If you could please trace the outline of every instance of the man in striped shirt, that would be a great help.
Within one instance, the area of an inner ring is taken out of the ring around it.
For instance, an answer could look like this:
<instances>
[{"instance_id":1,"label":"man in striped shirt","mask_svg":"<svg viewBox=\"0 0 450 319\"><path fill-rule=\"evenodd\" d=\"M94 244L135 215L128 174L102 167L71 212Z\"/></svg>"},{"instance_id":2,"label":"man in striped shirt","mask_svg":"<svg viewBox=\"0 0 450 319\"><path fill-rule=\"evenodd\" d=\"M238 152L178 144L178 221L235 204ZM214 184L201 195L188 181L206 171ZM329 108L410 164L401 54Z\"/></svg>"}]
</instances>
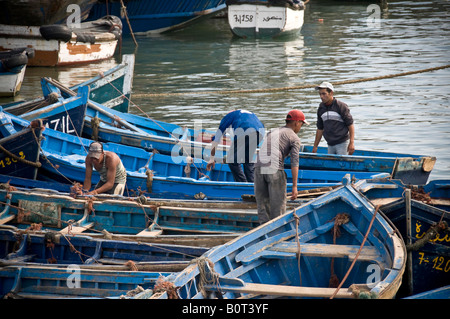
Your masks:
<instances>
[{"instance_id":1,"label":"man in striped shirt","mask_svg":"<svg viewBox=\"0 0 450 319\"><path fill-rule=\"evenodd\" d=\"M317 130L313 149L313 153L317 153L317 148L323 135L328 145L328 154L352 155L355 149L354 142L354 136L355 132L353 122L353 118L347 105L333 97L334 89L331 83L327 82L324 82L315 88L319 91L320 97L322 101L319 106L317 113Z\"/></svg>"}]
</instances>

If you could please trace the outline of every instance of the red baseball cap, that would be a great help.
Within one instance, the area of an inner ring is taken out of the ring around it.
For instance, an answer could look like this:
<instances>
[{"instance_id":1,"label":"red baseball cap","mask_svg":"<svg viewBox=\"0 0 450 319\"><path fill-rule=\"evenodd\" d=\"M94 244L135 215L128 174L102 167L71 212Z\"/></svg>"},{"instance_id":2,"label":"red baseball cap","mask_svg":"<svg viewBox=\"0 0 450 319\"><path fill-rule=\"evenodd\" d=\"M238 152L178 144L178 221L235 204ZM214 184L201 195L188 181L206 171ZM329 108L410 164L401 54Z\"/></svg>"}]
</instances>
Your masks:
<instances>
[{"instance_id":1,"label":"red baseball cap","mask_svg":"<svg viewBox=\"0 0 450 319\"><path fill-rule=\"evenodd\" d=\"M286 117L286 120L301 121L306 124L309 125L309 122L307 122L304 114L302 111L294 109L294 110L289 111L289 112Z\"/></svg>"}]
</instances>

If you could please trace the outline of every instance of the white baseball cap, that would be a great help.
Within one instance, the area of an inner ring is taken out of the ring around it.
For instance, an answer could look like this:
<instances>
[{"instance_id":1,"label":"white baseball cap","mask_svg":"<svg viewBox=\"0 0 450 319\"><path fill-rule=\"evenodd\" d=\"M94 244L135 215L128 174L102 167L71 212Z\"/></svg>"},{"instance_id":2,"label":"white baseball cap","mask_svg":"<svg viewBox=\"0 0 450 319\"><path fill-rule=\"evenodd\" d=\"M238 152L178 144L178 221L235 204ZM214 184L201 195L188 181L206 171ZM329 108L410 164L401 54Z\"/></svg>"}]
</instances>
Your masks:
<instances>
[{"instance_id":1,"label":"white baseball cap","mask_svg":"<svg viewBox=\"0 0 450 319\"><path fill-rule=\"evenodd\" d=\"M328 82L322 82L320 85L315 87L316 90L323 89L327 89L327 88L334 92L334 89L332 84Z\"/></svg>"}]
</instances>

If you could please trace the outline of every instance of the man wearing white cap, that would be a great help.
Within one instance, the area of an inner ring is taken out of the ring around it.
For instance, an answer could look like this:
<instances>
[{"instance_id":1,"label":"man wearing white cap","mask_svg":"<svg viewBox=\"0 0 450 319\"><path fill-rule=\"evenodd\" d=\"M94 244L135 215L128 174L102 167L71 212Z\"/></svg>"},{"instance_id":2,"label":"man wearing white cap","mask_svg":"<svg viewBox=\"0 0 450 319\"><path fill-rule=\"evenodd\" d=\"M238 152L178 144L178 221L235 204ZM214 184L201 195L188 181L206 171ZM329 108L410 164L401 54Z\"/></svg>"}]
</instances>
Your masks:
<instances>
[{"instance_id":1,"label":"man wearing white cap","mask_svg":"<svg viewBox=\"0 0 450 319\"><path fill-rule=\"evenodd\" d=\"M103 145L98 142L92 142L85 160L86 171L83 189L88 192L87 195L94 195L102 193L119 195L123 195L126 181L126 171L121 160L117 154L113 152L107 152L103 150ZM93 168L100 173L100 180L93 191L89 191L91 187L91 181Z\"/></svg>"},{"instance_id":2,"label":"man wearing white cap","mask_svg":"<svg viewBox=\"0 0 450 319\"><path fill-rule=\"evenodd\" d=\"M354 142L354 136L355 132L353 123L353 119L347 104L344 103L334 98L334 89L331 83L327 82L323 82L315 88L319 93L322 103L320 103L317 113L317 128L315 140L314 142L313 153L317 153L317 148L323 135L328 145L328 154L352 155L355 149Z\"/></svg>"},{"instance_id":3,"label":"man wearing white cap","mask_svg":"<svg viewBox=\"0 0 450 319\"><path fill-rule=\"evenodd\" d=\"M297 185L299 165L299 154L301 143L300 138L297 136L303 124L308 124L302 111L298 110L291 110L286 117L286 125L272 130L267 134L259 151L255 168L255 172L254 189L257 206L258 219L261 224L276 217L285 213L286 207L287 180L286 173L284 169L284 161L287 156L291 156L292 186L292 200L296 199L298 195Z\"/></svg>"}]
</instances>

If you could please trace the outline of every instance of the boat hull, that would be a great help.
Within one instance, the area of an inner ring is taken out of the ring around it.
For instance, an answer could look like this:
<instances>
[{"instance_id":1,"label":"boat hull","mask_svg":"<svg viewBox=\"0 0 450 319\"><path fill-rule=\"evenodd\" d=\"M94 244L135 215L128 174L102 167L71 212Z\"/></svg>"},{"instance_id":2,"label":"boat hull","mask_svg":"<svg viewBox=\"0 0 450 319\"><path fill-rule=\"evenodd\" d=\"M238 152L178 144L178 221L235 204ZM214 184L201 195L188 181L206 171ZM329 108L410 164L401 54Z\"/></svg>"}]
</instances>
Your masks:
<instances>
[{"instance_id":1,"label":"boat hull","mask_svg":"<svg viewBox=\"0 0 450 319\"><path fill-rule=\"evenodd\" d=\"M286 34L294 34L300 31L304 21L304 9L295 10L286 6L277 6L261 4L232 4L228 6L228 20L232 33L238 37L247 38L257 38L274 37Z\"/></svg>"},{"instance_id":2,"label":"boat hull","mask_svg":"<svg viewBox=\"0 0 450 319\"><path fill-rule=\"evenodd\" d=\"M183 201L150 199L143 197L130 198L101 196L94 199L90 196L73 198L69 193L60 193L41 190L18 189L13 191L0 190L0 197L3 203L7 203L0 215L0 225L8 223L18 228L27 228L31 224L42 224L44 228L74 234L96 231L100 232L105 230L111 233L154 237L161 233L196 234L234 234L246 232L259 225L255 203L208 201ZM73 227L67 228L71 220Z\"/></svg>"},{"instance_id":3,"label":"boat hull","mask_svg":"<svg viewBox=\"0 0 450 319\"><path fill-rule=\"evenodd\" d=\"M399 292L400 297L418 294L450 284L450 276L448 273L450 270L450 233L447 228L450 223L450 212L439 209L415 200L402 199L380 207L385 214L394 224L398 228L404 239L408 243L408 227L411 233L411 238L410 242L407 246L408 252L408 266L405 275L404 284ZM434 235L428 240L424 241L425 236L432 228L436 229ZM409 210L411 217L408 217Z\"/></svg>"},{"instance_id":4,"label":"boat hull","mask_svg":"<svg viewBox=\"0 0 450 319\"><path fill-rule=\"evenodd\" d=\"M0 21L5 24L12 25L24 25L22 24L38 26L65 22L68 16L70 16L75 9L71 9L75 5L80 11L80 19L84 20L95 1L93 0L60 0L56 2L53 0L27 0L23 1L9 0L2 0L2 9L0 12Z\"/></svg>"},{"instance_id":5,"label":"boat hull","mask_svg":"<svg viewBox=\"0 0 450 319\"><path fill-rule=\"evenodd\" d=\"M21 115L25 113L30 112L38 106L42 108L56 102L51 93L56 93L57 97L68 98L73 95L67 92L73 92L75 95L81 87L85 86L89 87L89 99L94 102L102 103L105 109L114 109L121 112L121 114L127 114L128 110L132 87L134 70L135 56L131 54L122 56L122 60L120 64L115 66L88 80L64 90L60 90L54 86L49 84L50 79L45 77L41 79L41 86L45 97L38 98L31 100L10 103L2 106L4 110L14 115Z\"/></svg>"},{"instance_id":6,"label":"boat hull","mask_svg":"<svg viewBox=\"0 0 450 319\"><path fill-rule=\"evenodd\" d=\"M0 155L0 174L15 177L32 178L30 179L36 178L38 171L40 144L41 131L40 128L27 128L23 130L0 140L0 144L1 148L8 151L8 154L1 150Z\"/></svg>"},{"instance_id":7,"label":"boat hull","mask_svg":"<svg viewBox=\"0 0 450 319\"><path fill-rule=\"evenodd\" d=\"M153 288L161 274L169 275L171 273L128 271L80 269L74 265L71 266L62 268L47 266L10 266L0 268L0 298L5 299L23 298L30 299L82 298L100 298L113 297L118 298L130 291L135 289L139 286L149 289Z\"/></svg>"},{"instance_id":8,"label":"boat hull","mask_svg":"<svg viewBox=\"0 0 450 319\"><path fill-rule=\"evenodd\" d=\"M341 155L327 154L327 147L319 147L316 153L312 153L313 146L302 146L299 158L299 164L300 168L307 169L325 170L366 171L371 171L389 173L393 179L401 180L404 184L421 185L426 184L436 161L436 157L432 156L397 153L393 153L378 151L356 150L353 155ZM289 158L284 164L290 165Z\"/></svg>"},{"instance_id":9,"label":"boat hull","mask_svg":"<svg viewBox=\"0 0 450 319\"><path fill-rule=\"evenodd\" d=\"M81 267L90 268L107 269L128 270L126 265L128 261L132 261L143 270L156 270L171 269L183 270L178 266L186 266L193 259L199 257L209 249L205 248L177 245L158 244L148 245L132 241L109 240L97 239L87 236L77 236L67 235L55 232L21 234L12 230L0 230L0 262L2 266L51 264L56 265L66 265L75 264ZM76 246L76 250L71 248Z\"/></svg>"},{"instance_id":10,"label":"boat hull","mask_svg":"<svg viewBox=\"0 0 450 319\"><path fill-rule=\"evenodd\" d=\"M111 14L122 17L123 30L123 34L129 34L131 33L128 21L134 34L155 34L167 32L183 28L190 24L197 22L201 19L211 16L226 8L225 0L175 0L162 2L154 0L131 0L126 2L126 9L128 20L121 14L122 7L120 1L97 2L90 11L89 20L93 19L97 19L107 14Z\"/></svg>"},{"instance_id":11,"label":"boat hull","mask_svg":"<svg viewBox=\"0 0 450 319\"><path fill-rule=\"evenodd\" d=\"M29 59L28 66L56 66L73 65L104 60L110 58L114 55L118 41L116 35L108 32L99 33L95 34L95 40L82 38L74 31L68 40L51 39L47 40L42 36L39 26L10 25L0 24L0 48L3 50L8 50L20 47L27 47L32 48L36 51L34 57ZM59 28L59 25L54 25Z\"/></svg>"},{"instance_id":12,"label":"boat hull","mask_svg":"<svg viewBox=\"0 0 450 319\"><path fill-rule=\"evenodd\" d=\"M371 204L354 190L350 184L328 193L260 226L228 243L211 249L197 262L167 281L177 287L178 296L183 299L199 299L218 298L231 299L252 297L313 298L394 298L400 286L406 263L406 250L403 242L384 218L375 210ZM169 297L165 292L150 297L156 299ZM349 272L355 258L355 267ZM335 228L339 226L339 234Z\"/></svg>"},{"instance_id":13,"label":"boat hull","mask_svg":"<svg viewBox=\"0 0 450 319\"><path fill-rule=\"evenodd\" d=\"M16 96L19 92L24 79L26 68L26 64L16 68L18 72L4 72L0 73L0 97L11 97Z\"/></svg>"}]
</instances>

